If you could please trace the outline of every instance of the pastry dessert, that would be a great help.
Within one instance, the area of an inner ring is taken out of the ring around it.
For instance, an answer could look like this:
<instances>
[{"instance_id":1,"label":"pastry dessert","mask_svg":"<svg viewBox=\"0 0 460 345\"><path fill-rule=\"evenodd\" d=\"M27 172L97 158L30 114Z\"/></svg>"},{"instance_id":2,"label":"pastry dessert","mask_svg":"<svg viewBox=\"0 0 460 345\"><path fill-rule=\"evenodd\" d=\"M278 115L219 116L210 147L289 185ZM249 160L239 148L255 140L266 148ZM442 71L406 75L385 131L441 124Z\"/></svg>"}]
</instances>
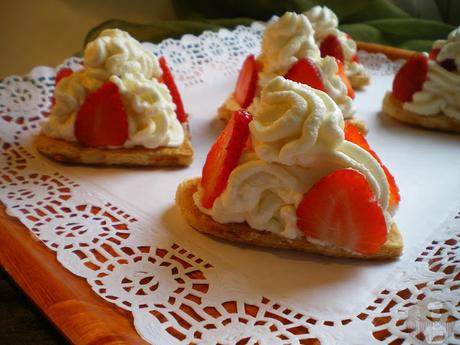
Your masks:
<instances>
[{"instance_id":1,"label":"pastry dessert","mask_svg":"<svg viewBox=\"0 0 460 345\"><path fill-rule=\"evenodd\" d=\"M401 255L403 245L399 231L393 221L393 215L399 203L399 191L394 179L367 142L357 127L349 121L345 122L340 109L326 93L303 84L294 82L281 77L275 77L262 89L259 101L253 107L253 116L245 110L236 111L208 153L201 178L184 181L177 189L176 202L187 222L198 231L228 240L268 247L287 248L333 256L366 259L384 259L395 258Z\"/></svg>"},{"instance_id":2,"label":"pastry dessert","mask_svg":"<svg viewBox=\"0 0 460 345\"><path fill-rule=\"evenodd\" d=\"M460 132L460 26L449 34L447 40L439 40L434 43L432 51L428 53L417 54L410 58L401 68L396 75L393 82L392 91L387 93L383 101L383 112L400 121L410 124L437 130Z\"/></svg>"},{"instance_id":3,"label":"pastry dessert","mask_svg":"<svg viewBox=\"0 0 460 345\"><path fill-rule=\"evenodd\" d=\"M158 59L127 33L116 29L104 30L93 42L87 45L84 54L84 64L82 69L74 72L69 69L60 70L56 77L56 87L50 116L42 125L42 130L34 142L39 152L57 161L102 165L135 165L152 166L175 165L190 165L193 159L193 152L190 142L187 127L187 119L178 90L164 58Z\"/></svg>"},{"instance_id":4,"label":"pastry dessert","mask_svg":"<svg viewBox=\"0 0 460 345\"><path fill-rule=\"evenodd\" d=\"M306 15L287 12L281 17L275 17L268 23L262 39L261 54L256 58L251 55L246 58L240 71L234 92L230 94L224 104L218 109L218 117L227 121L233 111L243 108L251 110L251 106L257 101L261 90L273 77L282 76L288 79L303 83L326 92L339 106L345 118L351 118L354 113L352 106L352 98L354 98L354 91L346 75L344 66L341 61L329 56L322 58L320 50L315 41L313 28Z\"/></svg>"},{"instance_id":5,"label":"pastry dessert","mask_svg":"<svg viewBox=\"0 0 460 345\"><path fill-rule=\"evenodd\" d=\"M360 89L369 84L369 75L361 63L357 54L357 45L350 35L343 32L338 29L338 19L334 12L325 6L316 6L304 13L310 21L313 27L315 40L320 49L322 57L328 56L332 56L344 63L346 73L351 84L354 89Z\"/></svg>"}]
</instances>

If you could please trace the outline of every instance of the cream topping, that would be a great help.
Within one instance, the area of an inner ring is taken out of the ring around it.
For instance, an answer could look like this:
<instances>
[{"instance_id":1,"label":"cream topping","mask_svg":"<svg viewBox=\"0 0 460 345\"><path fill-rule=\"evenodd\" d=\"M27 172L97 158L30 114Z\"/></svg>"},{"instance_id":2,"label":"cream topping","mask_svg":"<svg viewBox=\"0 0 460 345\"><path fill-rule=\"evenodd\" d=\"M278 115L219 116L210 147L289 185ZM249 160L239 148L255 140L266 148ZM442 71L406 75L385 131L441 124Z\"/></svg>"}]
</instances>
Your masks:
<instances>
[{"instance_id":1,"label":"cream topping","mask_svg":"<svg viewBox=\"0 0 460 345\"><path fill-rule=\"evenodd\" d=\"M411 102L404 102L403 108L423 116L431 116L441 113L457 121L460 121L460 26L449 34L447 40L439 40L434 43L433 48L441 49L440 50L435 61L431 60L428 61L428 71L427 78L422 87L421 91L415 93ZM439 64L446 59L453 59L458 70L450 71L447 70Z\"/></svg>"},{"instance_id":2,"label":"cream topping","mask_svg":"<svg viewBox=\"0 0 460 345\"><path fill-rule=\"evenodd\" d=\"M101 32L97 39L87 45L84 56L84 69L61 80L56 87L55 94L55 105L47 122L42 124L42 131L48 136L76 142L74 130L76 116L80 107L89 93L94 92L105 82L110 81L117 85L121 95L123 104L128 117L129 129L129 137L122 147L143 146L149 148L155 148L161 146L180 146L184 139L184 131L175 114L175 105L166 86L158 81L162 74L157 59L138 42L127 33L117 29L112 29Z\"/></svg>"},{"instance_id":3,"label":"cream topping","mask_svg":"<svg viewBox=\"0 0 460 345\"><path fill-rule=\"evenodd\" d=\"M254 151L247 151L241 158L239 164L230 175L226 189L215 201L211 209L206 209L201 206L201 188L194 196L195 204L204 212L220 223L247 222L253 229L270 231L290 239L305 236L297 227L296 209L304 194L320 179L335 170L347 168L353 168L363 173L370 185L384 213L388 229L391 224L391 216L388 209L389 189L385 174L377 161L367 151L352 143L344 140L343 119L340 110L326 93L277 76L262 90L260 100L253 106L254 118L250 125L250 132Z\"/></svg>"},{"instance_id":4,"label":"cream topping","mask_svg":"<svg viewBox=\"0 0 460 345\"><path fill-rule=\"evenodd\" d=\"M356 43L353 39L349 39L345 33L338 29L339 22L337 17L334 12L325 6L314 6L308 11L304 13L310 21L313 27L315 40L318 45L329 35L333 35L337 37L341 45L344 56L345 69L348 76L362 73L366 73L363 65L352 60L352 59L357 52L357 47Z\"/></svg>"},{"instance_id":5,"label":"cream topping","mask_svg":"<svg viewBox=\"0 0 460 345\"><path fill-rule=\"evenodd\" d=\"M334 12L325 6L314 6L308 11L303 14L307 17L311 23L315 31L314 35L317 42L321 42L324 38L330 35L337 35L338 31L337 26L338 28L339 21L337 17Z\"/></svg>"},{"instance_id":6,"label":"cream topping","mask_svg":"<svg viewBox=\"0 0 460 345\"><path fill-rule=\"evenodd\" d=\"M354 116L355 111L353 108L352 99L348 95L348 91L347 87L338 74L338 66L335 58L331 57L326 57L317 62L323 73L323 82L326 89L327 93L337 104L339 106L344 118L348 119Z\"/></svg>"},{"instance_id":7,"label":"cream topping","mask_svg":"<svg viewBox=\"0 0 460 345\"><path fill-rule=\"evenodd\" d=\"M157 59L139 42L131 37L128 33L117 29L104 30L94 41L87 44L84 54L84 64L87 75L95 79L106 80L112 75L123 77L127 74L139 75L148 78L161 78L162 72Z\"/></svg>"},{"instance_id":8,"label":"cream topping","mask_svg":"<svg viewBox=\"0 0 460 345\"><path fill-rule=\"evenodd\" d=\"M292 82L281 77L276 77L262 91L260 100L251 110L255 115L253 121L249 123L255 151L260 158L268 162L276 162L287 165L306 165L316 159L316 155L331 153L343 139L343 118L339 109L335 103L326 93L307 87L299 83Z\"/></svg>"},{"instance_id":9,"label":"cream topping","mask_svg":"<svg viewBox=\"0 0 460 345\"><path fill-rule=\"evenodd\" d=\"M307 18L303 15L291 12L287 12L281 17L274 17L268 24L263 35L262 46L262 52L258 59L262 62L263 68L261 72L261 79L267 82L274 77L278 75L285 75L292 65L296 63L298 59L308 57L314 60L318 59L320 55L319 49L314 40L313 29Z\"/></svg>"},{"instance_id":10,"label":"cream topping","mask_svg":"<svg viewBox=\"0 0 460 345\"><path fill-rule=\"evenodd\" d=\"M455 29L448 35L447 40L438 40L433 44L433 48L441 49L440 50L436 60L440 62L447 59L453 59L455 63L457 68L457 72L460 72L460 27Z\"/></svg>"},{"instance_id":11,"label":"cream topping","mask_svg":"<svg viewBox=\"0 0 460 345\"><path fill-rule=\"evenodd\" d=\"M347 94L347 89L341 78L337 74L338 68L334 58L321 59L320 52L314 38L314 30L306 15L287 12L281 17L274 17L268 24L264 33L262 44L262 52L258 58L262 65L262 69L259 75L259 89L263 88L270 80L279 75L285 75L292 66L301 58L309 58L315 62L321 70L324 84L329 94L340 107L345 118L350 118L354 115L354 111L352 107L352 100ZM230 105L231 100L227 99Z\"/></svg>"}]
</instances>

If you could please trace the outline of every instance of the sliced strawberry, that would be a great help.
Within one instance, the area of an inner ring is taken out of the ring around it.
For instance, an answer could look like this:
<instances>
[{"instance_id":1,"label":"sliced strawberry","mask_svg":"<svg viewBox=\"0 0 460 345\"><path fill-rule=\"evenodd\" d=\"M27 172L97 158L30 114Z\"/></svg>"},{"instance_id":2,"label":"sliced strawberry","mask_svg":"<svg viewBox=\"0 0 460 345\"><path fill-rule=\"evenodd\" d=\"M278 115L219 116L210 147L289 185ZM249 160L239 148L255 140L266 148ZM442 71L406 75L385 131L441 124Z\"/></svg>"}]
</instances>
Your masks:
<instances>
[{"instance_id":1,"label":"sliced strawberry","mask_svg":"<svg viewBox=\"0 0 460 345\"><path fill-rule=\"evenodd\" d=\"M245 60L239 73L234 93L235 99L239 105L243 108L247 108L251 103L255 95L258 79L258 65L254 55L249 55Z\"/></svg>"},{"instance_id":2,"label":"sliced strawberry","mask_svg":"<svg viewBox=\"0 0 460 345\"><path fill-rule=\"evenodd\" d=\"M245 144L245 147L243 147L247 150L252 150L253 148L251 137L252 136L248 136L248 138Z\"/></svg>"},{"instance_id":3,"label":"sliced strawberry","mask_svg":"<svg viewBox=\"0 0 460 345\"><path fill-rule=\"evenodd\" d=\"M183 123L187 122L187 116L183 104L180 94L175 82L172 74L168 66L164 57L160 57L159 60L160 67L162 70L162 81L167 87L176 106L176 116L179 122Z\"/></svg>"},{"instance_id":4,"label":"sliced strawberry","mask_svg":"<svg viewBox=\"0 0 460 345\"><path fill-rule=\"evenodd\" d=\"M437 60L436 59L440 51L440 49L439 48L435 48L431 50L429 54L429 59L433 60Z\"/></svg>"},{"instance_id":5,"label":"sliced strawberry","mask_svg":"<svg viewBox=\"0 0 460 345\"><path fill-rule=\"evenodd\" d=\"M336 60L338 67L338 73L342 80L345 84L347 88L347 94L350 98L354 99L355 97L355 93L351 84L346 74L345 68L343 62L340 60L336 59Z\"/></svg>"},{"instance_id":6,"label":"sliced strawberry","mask_svg":"<svg viewBox=\"0 0 460 345\"><path fill-rule=\"evenodd\" d=\"M353 56L351 60L354 62L359 63L360 63L360 59L358 55L356 54L354 55Z\"/></svg>"},{"instance_id":7,"label":"sliced strawberry","mask_svg":"<svg viewBox=\"0 0 460 345\"><path fill-rule=\"evenodd\" d=\"M111 82L105 82L99 89L88 95L78 111L76 119L74 132L75 136L80 143L86 146L98 147L99 146L119 146L124 144L128 137L128 122L127 117L117 85Z\"/></svg>"},{"instance_id":8,"label":"sliced strawberry","mask_svg":"<svg viewBox=\"0 0 460 345\"><path fill-rule=\"evenodd\" d=\"M423 84L427 78L428 70L428 58L423 54L416 54L407 61L400 69L395 76L392 89L394 97L395 97L402 102L411 102L414 94L422 89Z\"/></svg>"},{"instance_id":9,"label":"sliced strawberry","mask_svg":"<svg viewBox=\"0 0 460 345\"><path fill-rule=\"evenodd\" d=\"M284 77L287 79L297 82L305 84L313 88L326 92L326 88L325 87L322 79L322 75L320 70L317 66L311 59L307 58L302 58L297 61L290 69Z\"/></svg>"},{"instance_id":10,"label":"sliced strawberry","mask_svg":"<svg viewBox=\"0 0 460 345\"><path fill-rule=\"evenodd\" d=\"M344 60L344 56L342 48L340 42L336 36L331 34L332 35L329 35L321 42L320 47L321 57L331 56L343 62Z\"/></svg>"},{"instance_id":11,"label":"sliced strawberry","mask_svg":"<svg viewBox=\"0 0 460 345\"><path fill-rule=\"evenodd\" d=\"M349 141L356 144L370 153L371 149L365 137L361 132L359 128L349 120L346 120L344 129L345 135L345 140Z\"/></svg>"},{"instance_id":12,"label":"sliced strawberry","mask_svg":"<svg viewBox=\"0 0 460 345\"><path fill-rule=\"evenodd\" d=\"M331 173L318 181L313 186L304 196L297 209L297 226L307 237L322 241L363 254L375 254L385 242L387 237L387 229L382 210L376 200L375 196L364 175L354 169L342 169Z\"/></svg>"},{"instance_id":13,"label":"sliced strawberry","mask_svg":"<svg viewBox=\"0 0 460 345\"><path fill-rule=\"evenodd\" d=\"M400 203L400 198L399 189L394 178L387 168L382 162L378 156L371 148L364 136L360 131L359 128L349 121L345 121L345 140L349 141L356 144L371 154L375 158L382 168L386 176L390 191L390 198L389 203L390 209L395 207Z\"/></svg>"},{"instance_id":14,"label":"sliced strawberry","mask_svg":"<svg viewBox=\"0 0 460 345\"><path fill-rule=\"evenodd\" d=\"M225 190L227 183L230 174L237 165L243 150L247 142L249 135L249 124L252 119L252 115L245 110L240 110L233 113L228 123L215 142L208 153L203 169L202 174L201 185L203 189L202 199L201 200L203 207L208 208L212 207L216 198Z\"/></svg>"},{"instance_id":15,"label":"sliced strawberry","mask_svg":"<svg viewBox=\"0 0 460 345\"><path fill-rule=\"evenodd\" d=\"M69 68L61 68L57 73L55 77L55 85L56 85L64 78L69 76L73 74L73 70Z\"/></svg>"}]
</instances>

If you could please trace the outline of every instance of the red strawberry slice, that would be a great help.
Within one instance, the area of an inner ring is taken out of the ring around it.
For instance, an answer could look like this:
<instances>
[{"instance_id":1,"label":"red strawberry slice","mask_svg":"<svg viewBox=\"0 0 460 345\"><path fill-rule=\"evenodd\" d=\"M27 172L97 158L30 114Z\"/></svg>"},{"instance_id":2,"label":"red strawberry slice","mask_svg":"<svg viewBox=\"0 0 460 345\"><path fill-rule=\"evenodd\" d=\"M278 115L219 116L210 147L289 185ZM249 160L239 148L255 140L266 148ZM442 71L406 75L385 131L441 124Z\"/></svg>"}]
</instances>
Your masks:
<instances>
[{"instance_id":1,"label":"red strawberry slice","mask_svg":"<svg viewBox=\"0 0 460 345\"><path fill-rule=\"evenodd\" d=\"M77 139L82 145L94 147L103 146L119 146L124 144L128 137L128 124L127 115L124 109L119 91L117 85L111 82L107 82L94 92L88 95L79 110L76 117L74 134Z\"/></svg>"},{"instance_id":2,"label":"red strawberry slice","mask_svg":"<svg viewBox=\"0 0 460 345\"><path fill-rule=\"evenodd\" d=\"M349 120L346 120L344 129L345 135L345 140L349 141L356 144L370 153L371 149L366 139L358 127Z\"/></svg>"},{"instance_id":3,"label":"red strawberry slice","mask_svg":"<svg viewBox=\"0 0 460 345\"><path fill-rule=\"evenodd\" d=\"M342 48L340 42L336 36L331 34L332 35L329 35L322 41L320 45L320 49L321 57L331 56L341 61L344 61L344 56Z\"/></svg>"},{"instance_id":4,"label":"red strawberry slice","mask_svg":"<svg viewBox=\"0 0 460 345\"><path fill-rule=\"evenodd\" d=\"M239 105L243 108L247 108L251 103L255 95L258 79L258 65L254 55L249 55L245 60L239 73L239 74L234 92L235 99Z\"/></svg>"},{"instance_id":5,"label":"red strawberry slice","mask_svg":"<svg viewBox=\"0 0 460 345\"><path fill-rule=\"evenodd\" d=\"M167 87L176 106L176 117L180 123L185 123L187 120L187 116L183 104L180 94L175 82L172 74L168 66L164 57L160 57L159 60L160 67L162 70L162 81Z\"/></svg>"},{"instance_id":6,"label":"red strawberry slice","mask_svg":"<svg viewBox=\"0 0 460 345\"><path fill-rule=\"evenodd\" d=\"M341 78L342 80L345 84L347 88L347 94L350 98L354 99L355 97L355 93L351 84L346 74L345 68L343 62L340 60L336 59L336 60L338 67L338 74Z\"/></svg>"},{"instance_id":7,"label":"red strawberry slice","mask_svg":"<svg viewBox=\"0 0 460 345\"><path fill-rule=\"evenodd\" d=\"M331 173L318 181L313 186L304 196L297 209L297 226L307 237L333 244L338 247L345 248L363 254L375 254L385 242L387 237L387 230L383 213L364 175L354 169L342 169Z\"/></svg>"},{"instance_id":8,"label":"red strawberry slice","mask_svg":"<svg viewBox=\"0 0 460 345\"><path fill-rule=\"evenodd\" d=\"M290 69L285 76L285 78L293 81L305 84L313 88L326 92L326 89L322 80L322 75L320 70L317 66L311 59L307 58L302 58L297 61Z\"/></svg>"},{"instance_id":9,"label":"red strawberry slice","mask_svg":"<svg viewBox=\"0 0 460 345\"><path fill-rule=\"evenodd\" d=\"M360 59L358 55L356 54L354 55L353 56L351 60L354 62L359 63L360 63Z\"/></svg>"},{"instance_id":10,"label":"red strawberry slice","mask_svg":"<svg viewBox=\"0 0 460 345\"><path fill-rule=\"evenodd\" d=\"M422 89L423 84L427 78L428 70L428 58L423 54L416 54L409 59L400 69L395 76L392 89L394 97L402 102L408 102L412 101L413 95Z\"/></svg>"},{"instance_id":11,"label":"red strawberry slice","mask_svg":"<svg viewBox=\"0 0 460 345\"><path fill-rule=\"evenodd\" d=\"M213 205L215 200L226 188L228 179L230 174L237 165L243 150L245 147L249 137L249 124L253 117L248 111L240 110L233 113L231 118L209 151L203 168L202 175L201 184L203 191L201 202L204 207L210 209Z\"/></svg>"},{"instance_id":12,"label":"red strawberry slice","mask_svg":"<svg viewBox=\"0 0 460 345\"><path fill-rule=\"evenodd\" d=\"M435 48L431 50L429 54L429 59L433 60L437 60L436 59L440 51L440 49L439 48Z\"/></svg>"},{"instance_id":13,"label":"red strawberry slice","mask_svg":"<svg viewBox=\"0 0 460 345\"><path fill-rule=\"evenodd\" d=\"M73 74L73 70L69 68L61 68L57 73L55 79L55 85L56 85L64 78L69 76Z\"/></svg>"},{"instance_id":14,"label":"red strawberry slice","mask_svg":"<svg viewBox=\"0 0 460 345\"><path fill-rule=\"evenodd\" d=\"M356 144L371 154L375 158L382 168L386 176L390 191L390 197L389 204L390 210L394 208L400 203L400 198L399 189L394 178L387 168L382 162L378 156L371 148L364 136L360 131L359 128L349 121L345 121L345 140L349 141Z\"/></svg>"}]
</instances>

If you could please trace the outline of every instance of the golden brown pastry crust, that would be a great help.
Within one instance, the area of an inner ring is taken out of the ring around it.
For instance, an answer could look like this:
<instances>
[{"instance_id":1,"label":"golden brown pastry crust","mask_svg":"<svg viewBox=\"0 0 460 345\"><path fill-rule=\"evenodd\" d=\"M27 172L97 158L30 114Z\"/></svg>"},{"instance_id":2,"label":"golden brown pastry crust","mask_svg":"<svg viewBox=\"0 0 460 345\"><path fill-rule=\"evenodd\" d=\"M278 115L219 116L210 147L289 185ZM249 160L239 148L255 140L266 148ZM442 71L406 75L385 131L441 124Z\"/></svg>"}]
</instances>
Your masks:
<instances>
[{"instance_id":1,"label":"golden brown pastry crust","mask_svg":"<svg viewBox=\"0 0 460 345\"><path fill-rule=\"evenodd\" d=\"M361 72L363 73L355 74L348 77L353 88L353 89L358 90L363 88L368 85L369 85L370 81L370 78L368 73L366 72Z\"/></svg>"},{"instance_id":2,"label":"golden brown pastry crust","mask_svg":"<svg viewBox=\"0 0 460 345\"><path fill-rule=\"evenodd\" d=\"M233 112L226 107L225 103L219 107L218 110L218 118L225 121L226 122L230 119L231 115Z\"/></svg>"},{"instance_id":3,"label":"golden brown pastry crust","mask_svg":"<svg viewBox=\"0 0 460 345\"><path fill-rule=\"evenodd\" d=\"M377 253L370 255L362 255L353 253L337 247L323 246L311 243L304 238L291 240L267 231L262 231L251 229L247 223L241 223L221 224L216 222L209 216L201 212L196 206L193 200L193 195L197 190L200 178L185 181L179 185L176 194L176 202L188 224L198 231L231 241L256 245L266 247L293 249L306 252L317 253L329 256L349 258L382 260L385 259L394 259L398 257L402 254L403 244L401 235L396 225L393 224L389 233L387 240Z\"/></svg>"},{"instance_id":4,"label":"golden brown pastry crust","mask_svg":"<svg viewBox=\"0 0 460 345\"><path fill-rule=\"evenodd\" d=\"M188 131L186 133L183 144L177 148L171 147L161 147L153 149L138 146L131 148L125 148L107 149L81 146L78 142L73 142L49 137L41 133L35 138L34 143L38 151L44 155L54 160L62 162L83 164L90 165L109 165L132 166L189 166L193 161L193 150L190 141Z\"/></svg>"},{"instance_id":5,"label":"golden brown pastry crust","mask_svg":"<svg viewBox=\"0 0 460 345\"><path fill-rule=\"evenodd\" d=\"M356 41L358 50L363 50L372 53L383 53L387 57L392 60L405 59L409 59L413 55L419 52L394 47L378 44L360 41Z\"/></svg>"},{"instance_id":6,"label":"golden brown pastry crust","mask_svg":"<svg viewBox=\"0 0 460 345\"><path fill-rule=\"evenodd\" d=\"M403 109L402 102L396 99L392 93L388 92L384 97L382 106L383 112L393 118L405 123L417 126L435 130L456 132L460 132L460 122L455 121L441 113L431 116L427 116L419 115L410 111Z\"/></svg>"}]
</instances>

